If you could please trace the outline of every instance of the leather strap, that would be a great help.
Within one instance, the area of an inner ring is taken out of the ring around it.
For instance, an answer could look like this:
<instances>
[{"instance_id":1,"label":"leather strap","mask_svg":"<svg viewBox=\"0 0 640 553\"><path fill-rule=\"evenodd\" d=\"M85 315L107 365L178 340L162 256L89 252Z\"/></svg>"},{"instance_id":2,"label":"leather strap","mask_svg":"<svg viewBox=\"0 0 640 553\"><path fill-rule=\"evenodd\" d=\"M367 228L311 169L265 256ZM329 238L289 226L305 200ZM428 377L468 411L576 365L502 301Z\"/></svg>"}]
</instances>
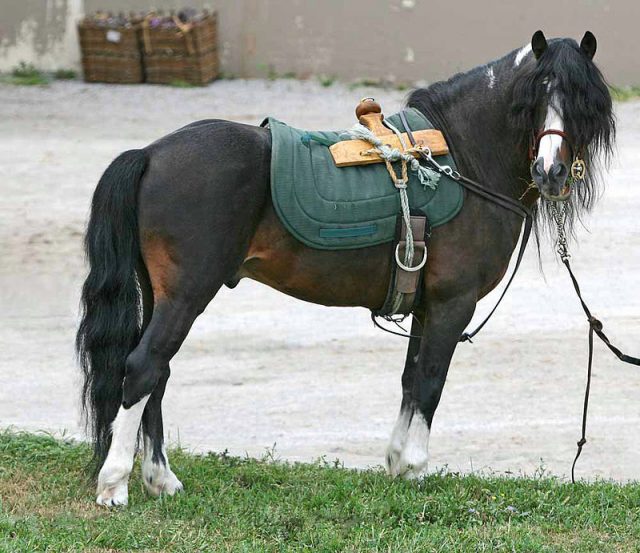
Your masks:
<instances>
[{"instance_id":1,"label":"leather strap","mask_svg":"<svg viewBox=\"0 0 640 553\"><path fill-rule=\"evenodd\" d=\"M588 408L592 376L593 358L594 332L617 358L622 361L629 364L640 366L640 359L624 353L610 342L603 330L603 323L593 316L589 308L583 298L577 279L572 270L568 257L565 257L561 260L567 269L573 285L589 324L588 347L588 356L587 379L584 396L583 409L581 432L581 437L577 444L577 451L571 469L571 475L572 483L575 483L575 470L576 464L582 452L583 446L587 443L586 436L586 431Z\"/></svg>"},{"instance_id":2,"label":"leather strap","mask_svg":"<svg viewBox=\"0 0 640 553\"><path fill-rule=\"evenodd\" d=\"M458 182L468 190L524 218L532 214L531 210L519 201L512 198L506 195L486 188L476 181L460 175L456 182ZM399 114L401 120L412 146L416 146L417 143L410 128L403 109ZM423 153L422 157L428 162L430 161Z\"/></svg>"},{"instance_id":3,"label":"leather strap","mask_svg":"<svg viewBox=\"0 0 640 553\"><path fill-rule=\"evenodd\" d=\"M388 318L394 315L408 315L412 312L420 296L420 286L424 272L424 267L418 271L412 272L406 271L397 265L395 259L396 247L400 248L399 255L402 260L406 246L407 231L402 214L398 214L396 233L391 250L392 268L387 295L381 308L372 313L372 317L379 316ZM426 216L420 210L410 214L410 219L415 251L414 260L414 266L418 264L426 253L426 238L430 233L430 226ZM402 295L400 305L397 304L398 294ZM377 324L374 317L374 323Z\"/></svg>"},{"instance_id":4,"label":"leather strap","mask_svg":"<svg viewBox=\"0 0 640 553\"><path fill-rule=\"evenodd\" d=\"M473 337L475 337L486 324L495 312L505 296L517 273L523 259L527 244L531 234L533 223L533 217L529 215L526 218L516 262L514 269L507 283L495 305L493 308L483 321L471 332L467 333L468 332L463 333L459 339L459 342L463 342L467 341L471 342Z\"/></svg>"},{"instance_id":5,"label":"leather strap","mask_svg":"<svg viewBox=\"0 0 640 553\"><path fill-rule=\"evenodd\" d=\"M412 215L410 218L412 235L414 243L414 264L418 264L425 254L426 246L425 242L426 220L426 216L416 216ZM396 275L396 287L397 291L403 294L415 295L420 274L420 271L410 272L404 270L399 266ZM400 239L398 243L400 259L404 259L406 244L407 229L403 218Z\"/></svg>"},{"instance_id":6,"label":"leather strap","mask_svg":"<svg viewBox=\"0 0 640 553\"><path fill-rule=\"evenodd\" d=\"M569 144L572 159L575 158L576 151L573 142L568 134L564 131L556 129L544 129L533 135L532 142L529 152L530 161L533 162L537 157L538 149L540 141L544 136L555 135L562 137Z\"/></svg>"}]
</instances>

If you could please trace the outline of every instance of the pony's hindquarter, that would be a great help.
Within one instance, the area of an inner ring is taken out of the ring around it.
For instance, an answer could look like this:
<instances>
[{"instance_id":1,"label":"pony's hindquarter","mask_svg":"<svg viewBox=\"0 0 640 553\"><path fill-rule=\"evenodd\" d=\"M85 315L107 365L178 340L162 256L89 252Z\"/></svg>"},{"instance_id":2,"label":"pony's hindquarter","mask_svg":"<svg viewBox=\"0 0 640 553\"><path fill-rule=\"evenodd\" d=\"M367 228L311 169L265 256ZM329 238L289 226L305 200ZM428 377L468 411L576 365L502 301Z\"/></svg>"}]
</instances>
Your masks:
<instances>
[{"instance_id":1,"label":"pony's hindquarter","mask_svg":"<svg viewBox=\"0 0 640 553\"><path fill-rule=\"evenodd\" d=\"M102 175L93 197L90 217L85 238L85 250L90 269L82 290L82 317L77 335L76 346L84 375L83 402L93 438L95 469L99 468L107 454L111 439L110 425L115 418L122 399L122 384L125 374L125 360L140 339L140 324L141 300L136 281L136 266L139 262L140 252L137 212L137 199L140 181L148 165L148 156L144 150L129 150L117 157Z\"/></svg>"},{"instance_id":2,"label":"pony's hindquarter","mask_svg":"<svg viewBox=\"0 0 640 553\"><path fill-rule=\"evenodd\" d=\"M259 221L269 189L268 130L225 122L215 121L194 123L144 149L124 153L109 166L96 189L86 240L90 270L82 295L84 311L77 342L85 379L85 401L94 435L96 463L103 464L98 476L98 504L117 505L127 504L129 474L132 468L141 422L144 446L143 483L151 495L173 494L183 486L170 469L164 445L161 403L170 372L169 363L182 344L193 323L225 281L237 273Z\"/></svg>"}]
</instances>

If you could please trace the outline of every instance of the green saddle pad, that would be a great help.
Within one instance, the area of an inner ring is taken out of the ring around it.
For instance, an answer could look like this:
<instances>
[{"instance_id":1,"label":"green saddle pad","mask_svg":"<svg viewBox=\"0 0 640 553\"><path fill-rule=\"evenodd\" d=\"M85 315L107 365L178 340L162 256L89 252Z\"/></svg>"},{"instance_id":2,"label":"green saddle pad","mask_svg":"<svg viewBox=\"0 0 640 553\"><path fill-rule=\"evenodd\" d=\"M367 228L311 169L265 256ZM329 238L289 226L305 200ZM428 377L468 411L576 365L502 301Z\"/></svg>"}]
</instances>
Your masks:
<instances>
[{"instance_id":1,"label":"green saddle pad","mask_svg":"<svg viewBox=\"0 0 640 553\"><path fill-rule=\"evenodd\" d=\"M271 188L274 207L285 227L299 240L312 248L337 250L366 247L392 241L395 233L396 218L401 209L399 196L384 163L337 168L327 146L344 139L339 132L310 132L293 128L273 118L268 118L272 139L271 170ZM462 208L463 192L459 184L442 174L436 190L423 186L414 172L409 171L408 196L411 208L423 211L427 216L432 227L442 225L456 216ZM406 109L405 114L412 131L434 128L424 115L414 109ZM405 131L399 116L396 114L386 119L401 131ZM437 162L456 168L453 160L449 155L436 157ZM396 172L400 176L400 164L396 163Z\"/></svg>"}]
</instances>

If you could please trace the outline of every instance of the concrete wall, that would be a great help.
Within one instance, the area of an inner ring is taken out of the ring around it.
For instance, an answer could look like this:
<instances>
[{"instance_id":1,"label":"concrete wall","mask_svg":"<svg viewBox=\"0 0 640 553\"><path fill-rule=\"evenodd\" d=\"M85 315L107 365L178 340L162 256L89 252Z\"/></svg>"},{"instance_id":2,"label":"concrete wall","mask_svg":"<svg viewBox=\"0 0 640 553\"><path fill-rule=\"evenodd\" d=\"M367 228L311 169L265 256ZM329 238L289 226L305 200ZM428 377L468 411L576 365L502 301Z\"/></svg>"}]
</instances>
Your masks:
<instances>
[{"instance_id":1,"label":"concrete wall","mask_svg":"<svg viewBox=\"0 0 640 553\"><path fill-rule=\"evenodd\" d=\"M79 53L75 28L75 22L82 16L84 0L0 0L0 71L7 71L22 61L32 62L39 67L48 70L62 68L79 67Z\"/></svg>"},{"instance_id":2,"label":"concrete wall","mask_svg":"<svg viewBox=\"0 0 640 553\"><path fill-rule=\"evenodd\" d=\"M434 2L427 0L65 0L0 0L0 70L8 70L22 60L29 61L44 69L79 66L79 54L76 42L75 23L83 13L103 9L115 11L156 7L165 9L188 5L218 9L219 13L221 63L225 75L240 77L294 74L300 77L323 75L349 81L368 79L395 81L433 81L497 57L527 42L535 29L542 28L548 36L571 36L579 39L587 28L599 38L598 62L611 82L619 85L640 84L640 56L637 39L637 26L640 19L640 0L546 0L505 2L500 0Z\"/></svg>"}]
</instances>

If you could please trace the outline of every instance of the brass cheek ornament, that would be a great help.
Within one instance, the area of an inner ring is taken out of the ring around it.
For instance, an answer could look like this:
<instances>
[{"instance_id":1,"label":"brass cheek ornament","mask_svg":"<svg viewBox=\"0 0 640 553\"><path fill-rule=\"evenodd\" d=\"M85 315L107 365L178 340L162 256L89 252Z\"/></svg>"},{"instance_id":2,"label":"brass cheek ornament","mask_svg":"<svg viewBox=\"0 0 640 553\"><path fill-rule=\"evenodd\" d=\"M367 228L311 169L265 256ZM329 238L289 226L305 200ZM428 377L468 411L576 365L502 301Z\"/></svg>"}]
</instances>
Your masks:
<instances>
[{"instance_id":1,"label":"brass cheek ornament","mask_svg":"<svg viewBox=\"0 0 640 553\"><path fill-rule=\"evenodd\" d=\"M571 177L576 181L581 181L585 179L586 173L586 165L584 161L580 157L576 157L573 162L570 169Z\"/></svg>"}]
</instances>

